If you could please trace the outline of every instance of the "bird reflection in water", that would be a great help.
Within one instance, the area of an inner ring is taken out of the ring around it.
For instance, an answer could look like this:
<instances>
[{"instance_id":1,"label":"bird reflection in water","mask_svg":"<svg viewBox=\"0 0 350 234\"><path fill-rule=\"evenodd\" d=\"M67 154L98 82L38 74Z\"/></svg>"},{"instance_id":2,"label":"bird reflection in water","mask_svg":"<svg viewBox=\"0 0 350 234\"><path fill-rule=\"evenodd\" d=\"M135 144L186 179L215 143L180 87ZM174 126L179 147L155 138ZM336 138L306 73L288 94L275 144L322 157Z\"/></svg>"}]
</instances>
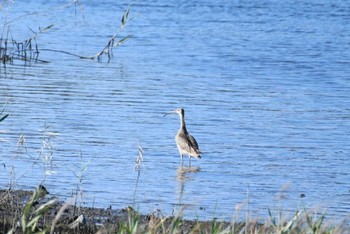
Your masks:
<instances>
[{"instance_id":1,"label":"bird reflection in water","mask_svg":"<svg viewBox=\"0 0 350 234\"><path fill-rule=\"evenodd\" d=\"M178 186L177 193L179 197L178 198L178 205L180 208L181 209L188 206L193 205L191 204L184 204L182 200L183 200L183 196L185 191L185 186L186 182L191 182L189 181L193 180L193 175L196 173L200 172L200 168L198 167L194 167L188 166L190 167L180 166L177 171L177 176L176 178L178 182Z\"/></svg>"},{"instance_id":2,"label":"bird reflection in water","mask_svg":"<svg viewBox=\"0 0 350 234\"><path fill-rule=\"evenodd\" d=\"M190 167L182 166L182 165L178 168L177 173L177 180L180 181L190 180L192 178L186 174L192 173L196 173L200 171L200 169L199 167L195 167L189 166Z\"/></svg>"}]
</instances>

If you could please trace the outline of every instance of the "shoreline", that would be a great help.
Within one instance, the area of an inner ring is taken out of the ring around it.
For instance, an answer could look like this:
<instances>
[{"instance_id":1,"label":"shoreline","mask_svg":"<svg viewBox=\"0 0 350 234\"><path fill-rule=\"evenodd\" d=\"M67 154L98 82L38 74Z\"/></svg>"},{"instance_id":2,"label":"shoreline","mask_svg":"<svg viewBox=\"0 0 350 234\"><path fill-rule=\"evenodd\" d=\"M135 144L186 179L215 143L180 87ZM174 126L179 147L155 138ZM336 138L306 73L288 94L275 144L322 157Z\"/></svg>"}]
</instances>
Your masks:
<instances>
[{"instance_id":1,"label":"shoreline","mask_svg":"<svg viewBox=\"0 0 350 234\"><path fill-rule=\"evenodd\" d=\"M350 233L350 225L348 220L344 220L337 224L324 221L325 215L316 218L311 212L303 211L296 211L295 216L285 219L281 219L270 214L265 223L252 219L239 222L234 222L220 221L215 219L206 221L192 220L183 219L180 211L178 216L173 216L165 217L159 212L155 212L147 214L141 214L129 206L122 209L109 209L85 207L80 207L67 202L63 202L58 198L49 196L44 186L40 186L35 191L20 190L0 190L0 233L9 233L12 229L13 233L36 233L38 231L42 231L42 233L97 233L101 234L108 233L342 233L346 232ZM32 229L34 231L27 232L28 229Z\"/></svg>"},{"instance_id":2,"label":"shoreline","mask_svg":"<svg viewBox=\"0 0 350 234\"><path fill-rule=\"evenodd\" d=\"M38 223L38 230L46 230L49 234L53 225L54 233L120 233L120 230L130 228L137 228L136 233L145 233L151 230L159 230L155 233L175 232L180 233L188 233L195 229L201 230L205 232L211 232L213 221L205 221L187 220L174 216L164 217L159 213L141 214L129 206L122 209L110 209L83 207L79 207L73 204L66 203L61 201L57 198L53 198L41 193L40 188L35 191L19 190L0 190L0 233L7 233L10 229L15 227L15 234L22 228L21 222L22 216L27 205L33 200L32 207L32 214L41 207L50 202L50 204L42 218ZM216 225L221 228L226 228L230 226L230 222L221 222ZM31 214L30 218L34 219L37 216ZM238 225L244 226L242 223ZM33 199L34 195L37 198Z\"/></svg>"}]
</instances>

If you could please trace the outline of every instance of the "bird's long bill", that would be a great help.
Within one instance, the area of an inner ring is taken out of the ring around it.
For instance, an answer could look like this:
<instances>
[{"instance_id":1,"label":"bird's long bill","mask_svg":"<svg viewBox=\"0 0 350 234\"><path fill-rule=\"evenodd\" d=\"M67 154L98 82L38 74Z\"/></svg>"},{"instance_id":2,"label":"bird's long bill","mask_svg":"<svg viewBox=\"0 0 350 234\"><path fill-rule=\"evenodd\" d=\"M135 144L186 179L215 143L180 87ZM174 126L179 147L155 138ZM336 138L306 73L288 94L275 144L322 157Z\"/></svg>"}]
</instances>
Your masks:
<instances>
[{"instance_id":1,"label":"bird's long bill","mask_svg":"<svg viewBox=\"0 0 350 234\"><path fill-rule=\"evenodd\" d=\"M176 113L176 110L172 110L174 111L170 111L164 114L163 117L167 116L169 114Z\"/></svg>"}]
</instances>

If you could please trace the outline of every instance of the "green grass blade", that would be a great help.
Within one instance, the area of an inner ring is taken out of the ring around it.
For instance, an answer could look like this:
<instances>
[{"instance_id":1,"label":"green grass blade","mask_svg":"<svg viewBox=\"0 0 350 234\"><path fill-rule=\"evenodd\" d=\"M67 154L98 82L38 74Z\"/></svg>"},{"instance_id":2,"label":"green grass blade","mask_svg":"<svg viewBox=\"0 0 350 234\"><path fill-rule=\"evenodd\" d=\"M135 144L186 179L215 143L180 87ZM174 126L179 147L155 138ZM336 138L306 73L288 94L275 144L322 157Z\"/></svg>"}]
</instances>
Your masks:
<instances>
[{"instance_id":1,"label":"green grass blade","mask_svg":"<svg viewBox=\"0 0 350 234\"><path fill-rule=\"evenodd\" d=\"M276 223L275 216L274 218L270 209L268 209L269 217L271 221L273 226L276 227L277 226Z\"/></svg>"},{"instance_id":2,"label":"green grass blade","mask_svg":"<svg viewBox=\"0 0 350 234\"><path fill-rule=\"evenodd\" d=\"M115 42L114 46L118 46L122 44L133 36L133 34L130 34L120 40L116 43Z\"/></svg>"},{"instance_id":3,"label":"green grass blade","mask_svg":"<svg viewBox=\"0 0 350 234\"><path fill-rule=\"evenodd\" d=\"M26 220L27 218L25 214L23 214L21 218L21 222L22 232L25 233L27 225Z\"/></svg>"},{"instance_id":4,"label":"green grass blade","mask_svg":"<svg viewBox=\"0 0 350 234\"><path fill-rule=\"evenodd\" d=\"M319 220L315 223L315 227L317 231L320 230L320 229L325 217L325 213L326 211L325 209L322 215Z\"/></svg>"},{"instance_id":5,"label":"green grass blade","mask_svg":"<svg viewBox=\"0 0 350 234\"><path fill-rule=\"evenodd\" d=\"M39 215L35 217L30 220L27 225L27 228L30 228L31 227L32 232L34 232L38 224L38 222L42 217L43 216Z\"/></svg>"},{"instance_id":6,"label":"green grass blade","mask_svg":"<svg viewBox=\"0 0 350 234\"><path fill-rule=\"evenodd\" d=\"M313 228L313 224L311 219L308 213L306 211L305 213L306 221L308 225L311 229Z\"/></svg>"},{"instance_id":7,"label":"green grass blade","mask_svg":"<svg viewBox=\"0 0 350 234\"><path fill-rule=\"evenodd\" d=\"M33 212L40 215L47 213L46 212L47 210L51 208L52 205L56 203L56 199L53 199L49 201L44 204L43 204L38 208Z\"/></svg>"}]
</instances>

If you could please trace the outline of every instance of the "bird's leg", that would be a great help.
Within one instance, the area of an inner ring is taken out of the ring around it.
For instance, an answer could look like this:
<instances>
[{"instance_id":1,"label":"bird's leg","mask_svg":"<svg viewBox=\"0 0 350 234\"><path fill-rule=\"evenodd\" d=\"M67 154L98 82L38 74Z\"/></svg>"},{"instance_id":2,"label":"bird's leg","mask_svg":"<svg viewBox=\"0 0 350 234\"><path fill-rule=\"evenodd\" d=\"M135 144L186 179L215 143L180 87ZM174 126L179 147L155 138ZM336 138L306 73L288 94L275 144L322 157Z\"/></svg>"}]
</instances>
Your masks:
<instances>
[{"instance_id":1,"label":"bird's leg","mask_svg":"<svg viewBox=\"0 0 350 234\"><path fill-rule=\"evenodd\" d=\"M191 156L189 156L189 167L191 167Z\"/></svg>"},{"instance_id":2,"label":"bird's leg","mask_svg":"<svg viewBox=\"0 0 350 234\"><path fill-rule=\"evenodd\" d=\"M183 164L183 154L180 153L181 163L182 166Z\"/></svg>"}]
</instances>

